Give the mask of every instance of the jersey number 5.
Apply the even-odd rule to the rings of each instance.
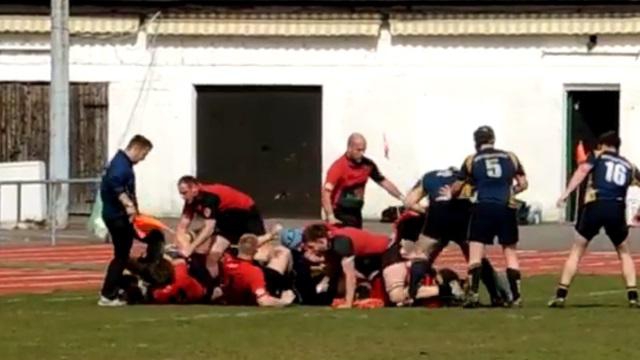
[[[494,159],[486,159],[485,162],[486,172],[488,177],[495,178],[500,178],[502,175],[502,168],[499,159],[492,158]]]
[[[627,170],[625,166],[621,164],[612,162],[612,161],[605,162],[606,169],[605,180],[610,183],[613,183],[619,186],[624,186],[626,182],[627,178]]]

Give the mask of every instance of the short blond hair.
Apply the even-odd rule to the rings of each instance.
[[[244,234],[239,238],[238,245],[238,250],[239,254],[249,255],[253,255],[257,249],[259,241],[257,236],[253,234]]]

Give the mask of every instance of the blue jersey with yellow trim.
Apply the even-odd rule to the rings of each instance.
[[[515,206],[515,200],[513,192],[514,181],[517,175],[525,175],[524,169],[518,158],[514,153],[493,148],[485,148],[472,155],[468,156],[463,163],[458,179],[466,182],[470,184],[475,188],[476,196],[476,202],[481,203],[497,203],[511,206]]]
[[[597,151],[588,155],[587,164],[593,166],[588,176],[588,182],[585,199],[585,203],[600,200],[604,200],[625,201],[628,189],[632,184],[640,185],[640,174],[637,167],[614,151]]]

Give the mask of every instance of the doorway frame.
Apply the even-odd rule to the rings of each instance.
[[[570,179],[571,174],[569,168],[570,163],[569,156],[573,156],[573,149],[571,145],[571,137],[570,130],[572,126],[569,105],[569,93],[578,91],[582,92],[593,91],[603,92],[608,91],[617,91],[619,95],[619,99],[621,98],[621,88],[620,83],[565,83],[563,86],[563,95],[562,99],[563,109],[563,132],[562,141],[563,157],[561,175],[560,193],[564,190]],[[568,206],[564,210],[560,212],[560,222],[568,222]],[[621,110],[620,105],[621,101],[619,100],[619,124],[620,122]]]
[[[232,81],[218,82],[193,82],[190,84],[191,94],[191,128],[192,142],[191,146],[192,156],[191,169],[194,176],[198,175],[198,118],[199,88],[215,88],[234,87],[239,88],[243,87],[268,88],[316,88],[319,90],[320,110],[320,140],[319,144],[320,160],[319,164],[320,168],[318,181],[320,188],[324,180],[325,172],[324,168],[325,154],[324,155],[326,136],[325,138],[326,118],[327,108],[329,104],[326,100],[326,86],[323,82],[295,81],[284,81],[283,80],[262,82],[258,81],[250,82],[236,82]],[[319,217],[322,212],[321,200],[318,209]],[[300,217],[300,219],[305,219],[308,217]]]

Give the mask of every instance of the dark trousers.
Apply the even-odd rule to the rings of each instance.
[[[101,292],[101,295],[110,299],[114,299],[117,297],[119,288],[123,274],[128,262],[130,253],[136,233],[133,226],[127,217],[112,219],[104,219],[106,225],[111,236],[114,249],[114,256],[109,264]]]
[[[353,227],[362,229],[363,223],[362,210],[359,208],[351,208],[336,207],[334,210],[334,215],[336,219],[341,221],[341,223],[345,226]]]

